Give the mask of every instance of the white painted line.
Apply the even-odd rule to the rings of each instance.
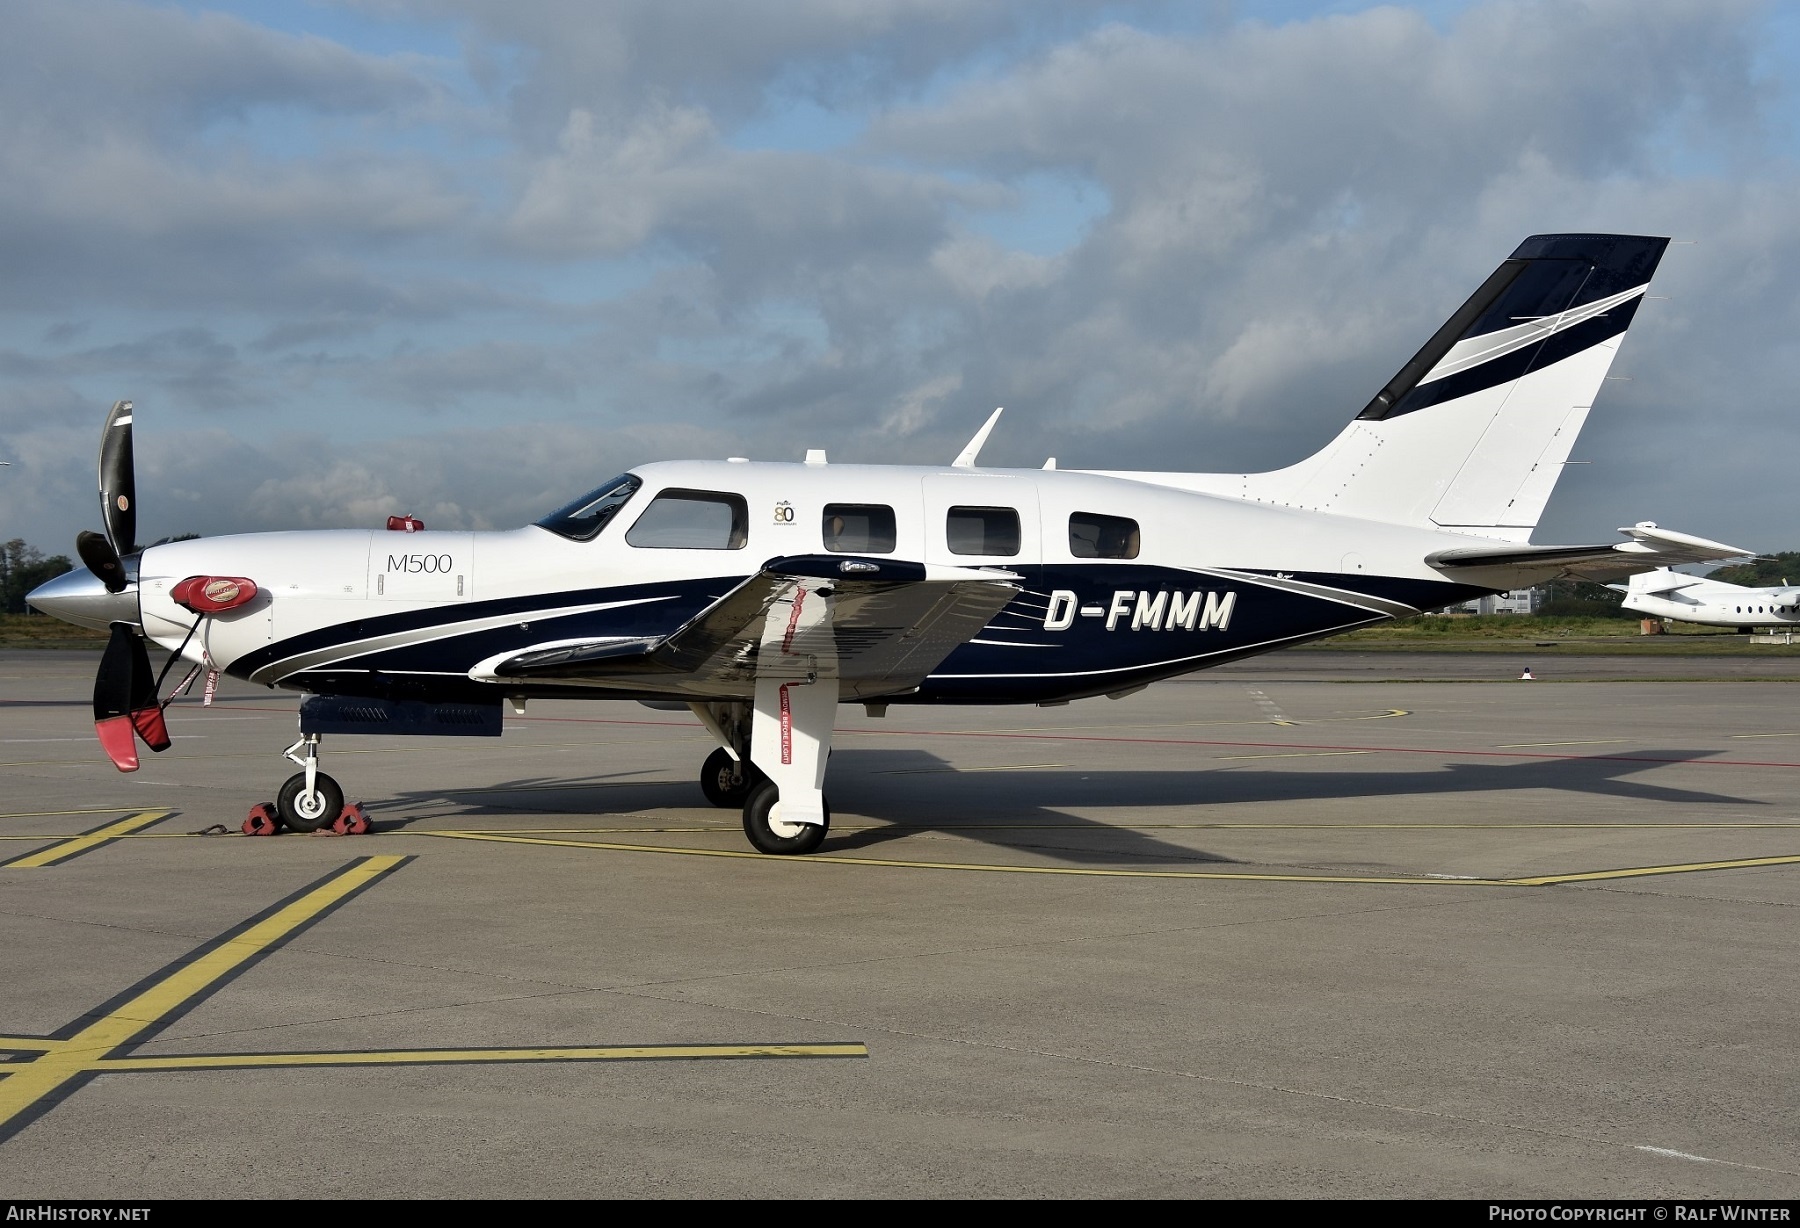
[[[1635,1149],[1641,1151],[1671,1158],[1675,1158],[1704,1163],[1725,1163],[1725,1162],[1672,1149],[1643,1145],[1639,1145]]]
[[[1053,763],[1041,764],[925,768],[884,770],[875,774],[963,774],[989,772],[1004,772],[1070,768],[1069,764]]]
[[[1518,744],[1499,744],[1499,748],[1525,748],[1588,745],[1617,744],[1630,741],[1626,739],[1602,739]]]
[[[1370,750],[1352,750],[1350,751],[1321,751],[1247,755],[1219,756],[1214,757],[1214,761],[1245,760],[1301,757],[1337,757],[1378,753]]]

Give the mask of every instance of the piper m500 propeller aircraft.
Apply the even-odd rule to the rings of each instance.
[[[1626,594],[1621,603],[1625,609],[1656,617],[1707,625],[1733,627],[1747,633],[1757,627],[1792,626],[1800,623],[1800,588],[1785,586],[1774,588],[1750,588],[1660,569],[1631,576],[1628,585],[1608,585]]]
[[[88,573],[70,572],[30,594],[35,607],[70,622],[113,631],[94,688],[99,740],[121,771],[138,767],[134,733],[155,750],[169,745],[146,639],[196,667],[303,693],[299,739],[284,753],[302,767],[279,791],[280,818],[299,831],[333,821],[344,795],[317,763],[323,734],[500,734],[504,707],[542,696],[684,703],[720,745],[702,768],[701,787],[715,805],[740,806],[749,842],[768,854],[814,851],[830,823],[822,788],[837,705],[1053,703],[1110,694],[1305,641],[1569,574],[1603,582],[1673,563],[1740,557],[1747,551],[1638,522],[1615,544],[1548,546],[1529,539],[1668,241],[1662,238],[1564,233],[1529,237],[1325,448],[1290,468],[1255,474],[994,469],[976,463],[999,410],[947,467],[831,464],[817,451],[800,463],[681,461],[640,465],[526,527],[504,532],[340,531],[258,533],[136,547],[130,403],[114,406],[102,438],[99,485],[106,532],[77,539]]]

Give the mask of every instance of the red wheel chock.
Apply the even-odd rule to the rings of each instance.
[[[367,834],[370,830],[371,824],[363,804],[359,802],[352,802],[346,804],[329,828],[331,834],[341,836],[360,835]]]
[[[252,807],[241,829],[244,834],[250,836],[272,836],[278,834],[281,827],[274,802],[264,802]]]

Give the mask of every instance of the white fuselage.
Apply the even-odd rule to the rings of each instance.
[[[1628,590],[1622,602],[1623,608],[1650,616],[1705,625],[1734,627],[1789,626],[1800,624],[1800,589],[1790,587],[1770,588],[1747,588],[1715,581],[1695,580],[1655,592],[1640,591],[1636,586],[1643,577],[1634,577],[1634,587]]]
[[[1066,471],[736,462],[664,462],[633,469],[644,485],[597,538],[578,542],[537,526],[498,532],[317,531],[256,534],[169,543],[144,551],[137,580],[145,634],[174,650],[196,620],[169,596],[177,582],[194,575],[249,577],[260,591],[248,605],[205,620],[184,654],[263,683],[309,688],[309,680],[348,661],[390,675],[481,681],[480,661],[514,644],[551,641],[584,618],[639,605],[693,613],[661,587],[699,584],[699,603],[773,559],[826,552],[823,516],[828,504],[882,505],[894,511],[895,540],[883,556],[942,565],[1006,569],[1024,575],[1038,596],[1035,619],[1070,645],[1162,631],[1142,653],[1107,647],[1108,660],[1087,671],[1066,652],[1049,672],[1073,676],[1194,658],[1196,669],[1225,646],[1260,644],[1254,602],[1237,599],[1237,626],[1176,626],[1165,610],[1205,589],[1218,604],[1228,590],[1219,575],[1254,568],[1268,577],[1229,580],[1234,587],[1276,588],[1296,575],[1344,594],[1316,602],[1324,617],[1272,629],[1267,639],[1298,640],[1461,599],[1469,592],[1422,562],[1430,552],[1471,541],[1459,535],[1265,504],[1113,476]],[[739,495],[748,509],[747,537],[731,549],[665,548],[631,542],[633,522],[667,489]],[[1020,539],[1009,553],[960,553],[945,529],[950,508],[1005,508],[1018,513]],[[1072,551],[1070,516],[1084,513],[1131,519],[1140,527],[1140,548],[1131,559],[1081,558]],[[1157,583],[1170,590],[1169,602],[1147,619],[1136,609],[1140,592],[1149,606]],[[1046,654],[1012,653],[1021,674],[1042,674]],[[1381,596],[1390,581],[1408,581],[1406,596]]]

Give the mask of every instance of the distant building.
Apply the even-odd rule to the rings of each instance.
[[[1536,588],[1523,588],[1483,597],[1447,608],[1446,612],[1487,615],[1492,614],[1534,614],[1542,602],[1542,592]]]

